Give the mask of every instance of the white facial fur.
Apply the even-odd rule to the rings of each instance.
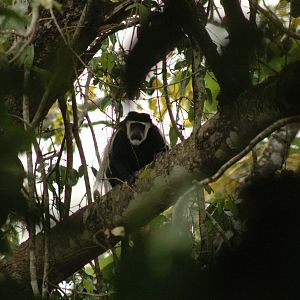
[[[130,141],[130,143],[134,146],[139,146],[147,137],[148,132],[151,126],[152,125],[148,122],[129,121],[128,121],[126,123],[126,130],[127,136]],[[145,126],[143,136],[141,140],[133,139],[131,139],[130,125],[134,123],[138,123],[141,124]]]

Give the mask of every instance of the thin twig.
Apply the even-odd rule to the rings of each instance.
[[[69,214],[71,202],[72,188],[72,186],[70,182],[73,166],[73,143],[72,124],[70,123],[69,116],[66,103],[65,103],[64,99],[60,98],[59,103],[62,114],[65,130],[66,149],[67,157],[67,165],[65,177],[65,184],[64,203],[64,207],[63,218],[67,218]]]
[[[100,268],[98,257],[94,259],[94,266],[91,262],[91,265],[93,269],[96,276],[97,281],[96,284],[97,292],[100,293],[102,289],[103,283],[103,278]]]
[[[194,118],[195,122],[194,129],[196,132],[201,126],[201,124],[204,106],[205,92],[205,88],[203,75],[203,71],[201,71],[201,58],[200,48],[198,44],[197,43],[193,43],[192,58],[192,69],[193,73],[192,78],[193,94],[194,114]]]
[[[57,29],[63,40],[66,45],[68,45],[68,44],[67,40],[62,31],[58,23],[54,14],[53,9],[51,6],[49,9],[51,17]]]
[[[184,137],[182,133],[179,129],[174,118],[173,111],[172,113],[172,108],[169,97],[167,86],[168,85],[167,80],[167,68],[166,59],[165,56],[162,62],[162,67],[163,71],[162,73],[164,89],[164,94],[166,101],[167,108],[170,119],[172,126],[176,132],[181,141],[184,141]]]
[[[200,255],[202,259],[203,254],[208,253],[209,253],[209,236],[207,227],[205,222],[206,220],[206,213],[205,202],[204,187],[202,186],[197,190],[196,191],[196,197],[198,205],[199,211],[199,225],[201,240],[201,250]]]
[[[72,106],[74,123],[73,126],[73,133],[81,160],[83,168],[84,179],[86,188],[87,199],[87,203],[90,204],[92,203],[92,199],[91,188],[88,174],[87,165],[82,145],[79,134],[78,123],[78,119],[77,108],[76,99],[74,93],[72,95]]]
[[[50,266],[49,262],[50,256],[49,258],[50,252],[49,253],[50,245],[50,223],[49,202],[49,198],[47,178],[45,162],[42,152],[36,140],[34,140],[33,144],[36,152],[37,160],[40,166],[41,177],[43,185],[43,205],[45,218],[44,223],[44,266],[42,286],[42,298],[46,298],[49,290],[48,283],[48,277]]]
[[[96,136],[95,133],[93,126],[93,125],[87,112],[85,116],[85,117],[88,123],[88,125],[91,131],[93,141],[95,149],[95,151],[97,159],[99,165],[99,167],[101,163],[101,159],[99,149],[97,142]]]
[[[36,260],[35,245],[35,237],[36,233],[35,228],[35,224],[33,221],[29,221],[28,228],[30,240],[29,238],[29,256],[30,280],[33,293],[36,297],[40,297],[40,293],[37,280]],[[31,146],[26,152],[27,160],[27,170],[28,186],[28,190],[29,206],[34,207],[34,200],[35,202],[34,192],[35,188],[34,187],[35,184],[34,179],[33,167],[32,152]],[[24,126],[26,132],[30,129],[28,125],[30,119],[29,112],[29,98],[26,94],[23,97],[23,118],[25,121]],[[24,82],[25,86],[28,85],[30,74],[29,70],[24,70]]]
[[[90,84],[92,77],[91,67],[92,66],[88,65],[87,70],[87,76],[85,85],[84,90],[83,99],[84,97],[84,102],[82,110],[78,123],[80,126],[83,122],[83,120],[86,115],[88,110],[89,98],[90,88]],[[78,85],[80,88],[81,89],[80,85]]]

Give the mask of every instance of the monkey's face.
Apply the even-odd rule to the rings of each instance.
[[[128,121],[126,123],[127,136],[130,142],[133,146],[139,146],[142,142],[146,140],[149,128],[151,127],[151,124],[148,122]]]

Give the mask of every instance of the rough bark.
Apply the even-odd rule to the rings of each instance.
[[[175,148],[159,157],[155,162],[148,166],[141,173],[133,189],[125,184],[115,188],[97,202],[80,210],[62,223],[51,229],[50,237],[51,251],[49,280],[56,284],[72,274],[92,259],[120,240],[111,234],[110,230],[116,226],[124,224],[128,232],[132,232],[174,203],[180,194],[190,187],[194,179],[202,179],[215,173],[221,166],[238,153],[247,145],[249,141],[265,128],[277,120],[286,117],[300,114],[300,103],[297,91],[300,84],[300,62],[296,62],[287,66],[280,74],[245,92],[234,102],[226,106],[189,138]],[[27,240],[14,252],[13,256],[0,263],[0,293],[6,293],[6,283],[10,280],[20,286],[13,291],[30,292],[28,267],[29,263],[28,244]],[[42,279],[42,267],[43,235],[39,234],[36,239],[38,275]]]

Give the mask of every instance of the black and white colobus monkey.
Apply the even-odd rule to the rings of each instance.
[[[165,140],[157,126],[153,124],[149,114],[135,112],[131,111],[119,125],[111,140],[107,150],[108,161],[104,170],[105,176],[113,187],[125,181],[132,183],[134,180],[134,173],[153,161],[158,153],[167,150],[167,146]]]

